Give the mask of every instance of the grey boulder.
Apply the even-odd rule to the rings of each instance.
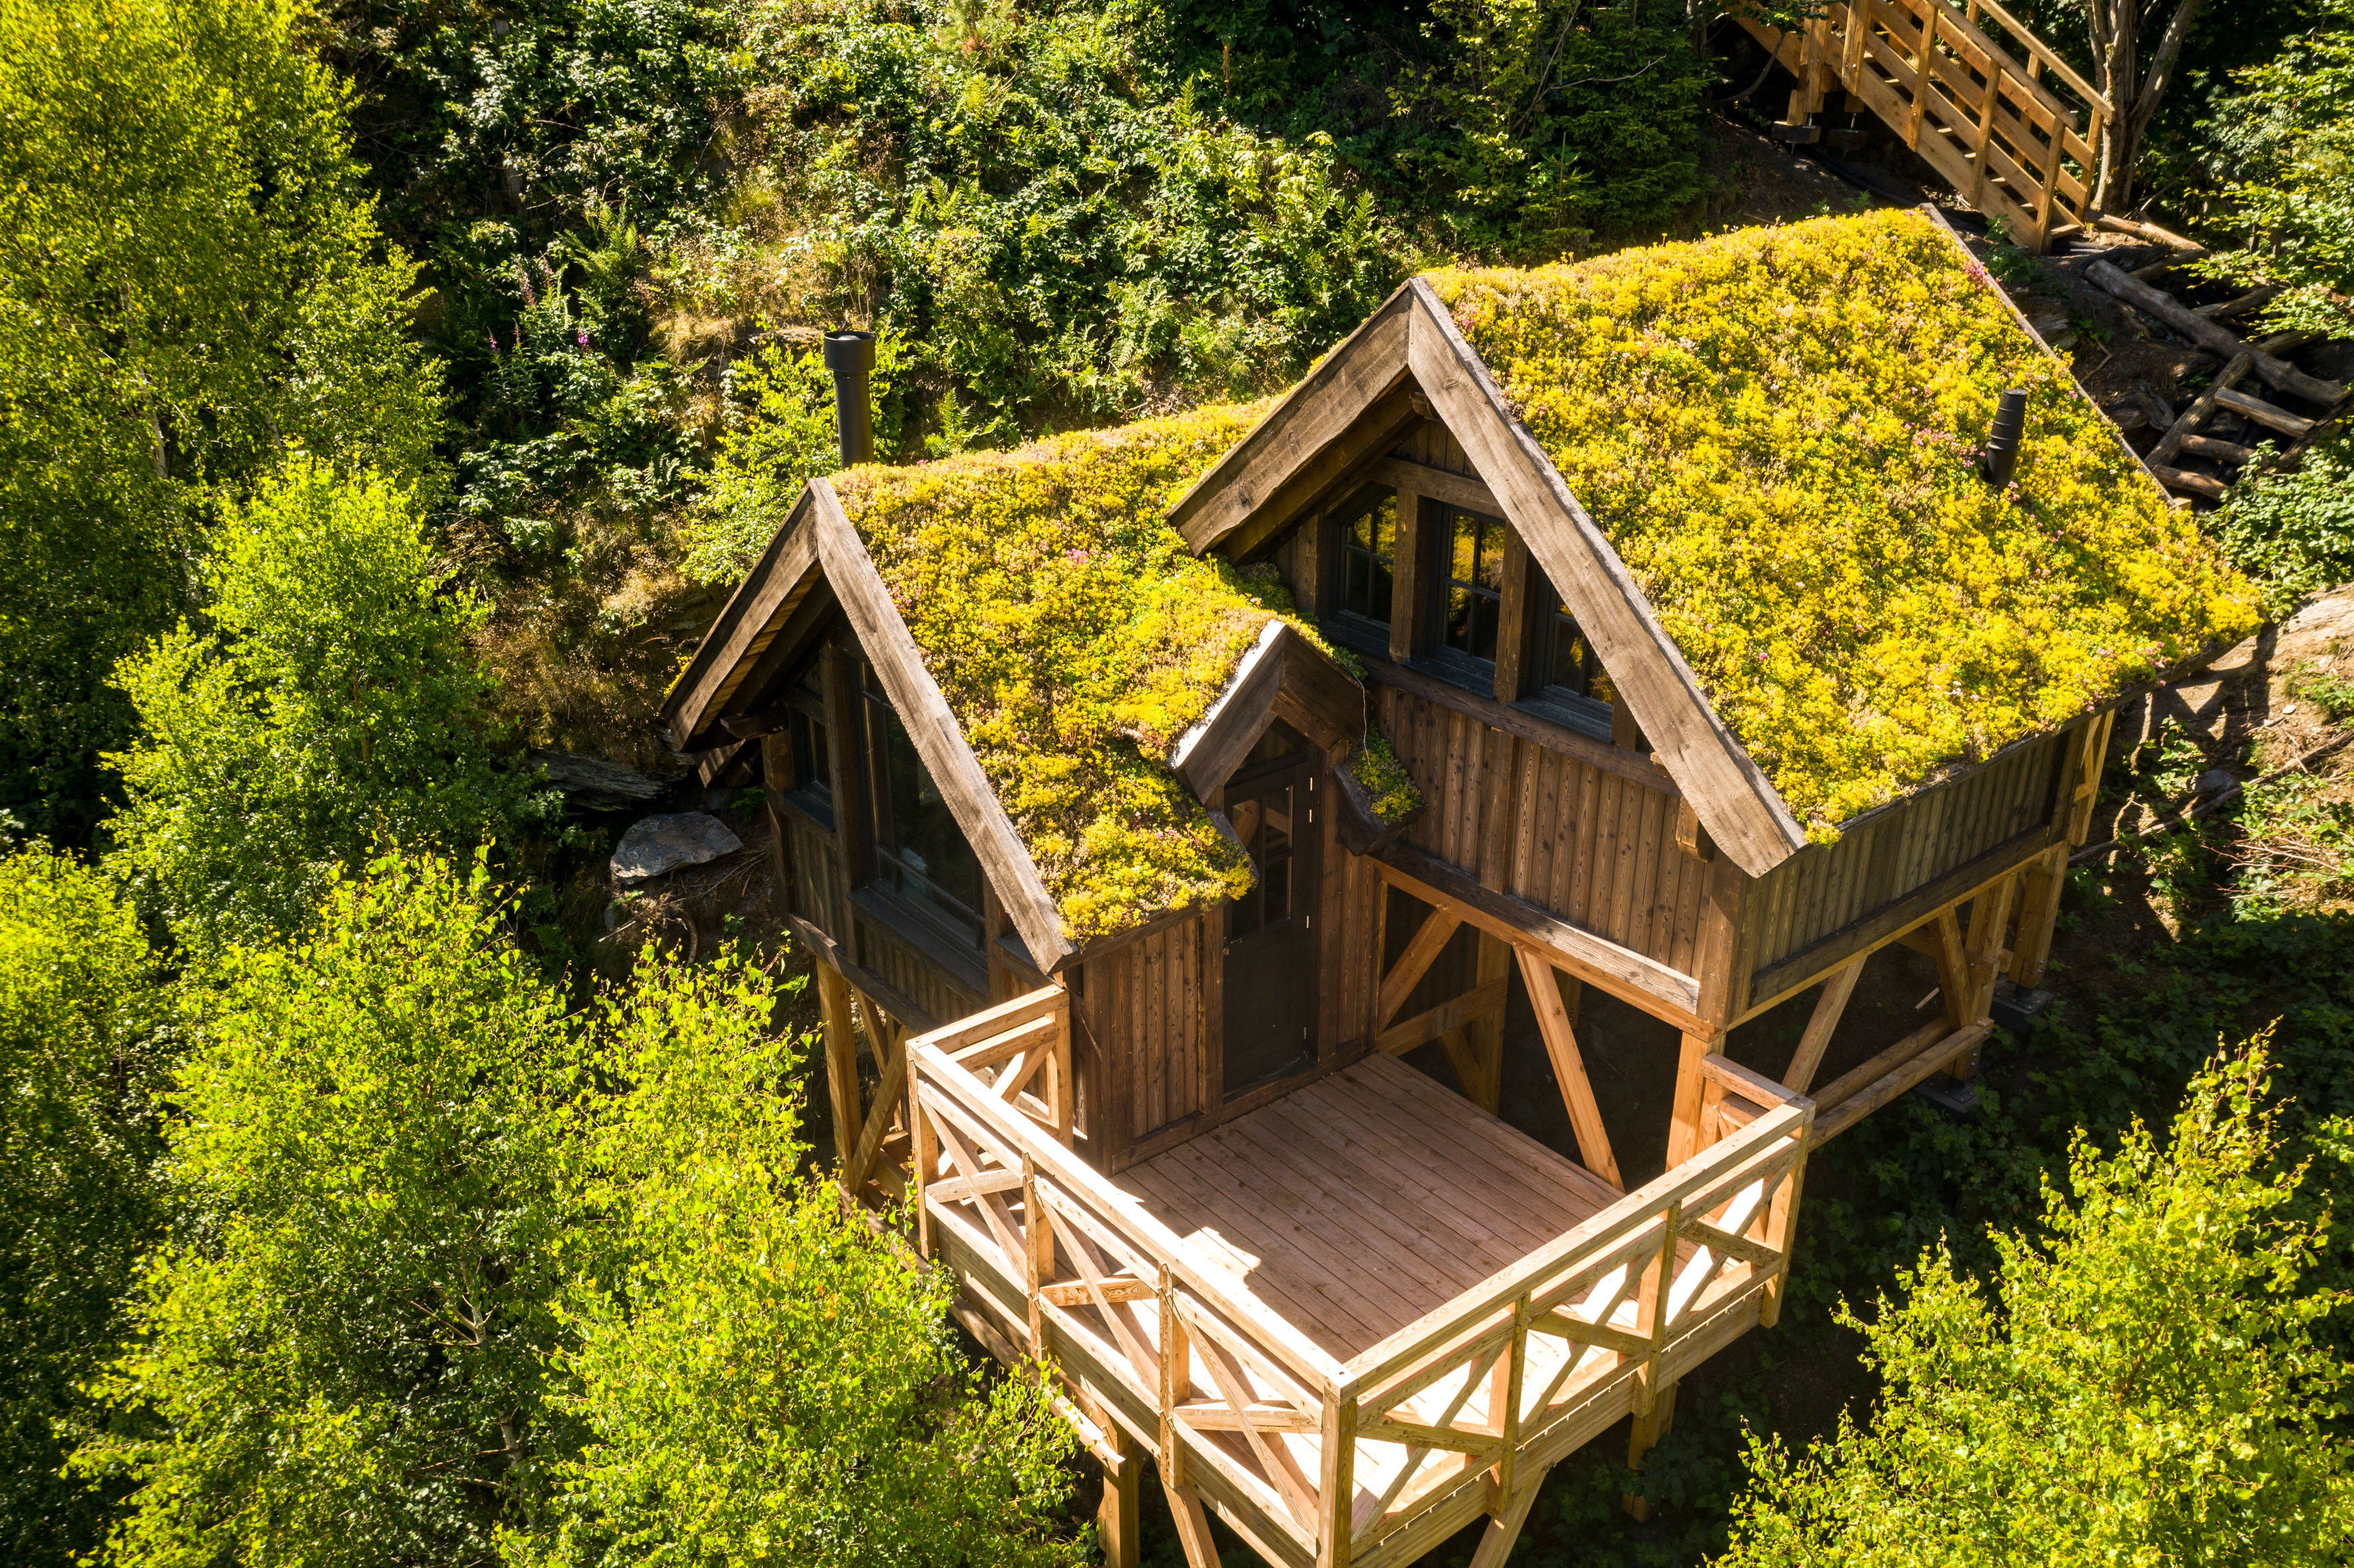
[[[718,859],[741,848],[741,840],[719,820],[702,811],[648,816],[630,826],[611,858],[611,871],[618,881],[633,882]]]
[[[546,782],[564,794],[571,804],[588,810],[618,811],[646,804],[663,792],[663,785],[632,769],[599,758],[554,750],[535,748],[528,753],[528,761],[538,769]]]

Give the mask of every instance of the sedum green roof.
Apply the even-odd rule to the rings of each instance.
[[[2025,334],[1983,270],[1931,220],[1914,211],[1890,211],[1724,235],[1530,270],[1455,269],[1427,276],[1507,398],[1640,584],[1717,711],[1813,836],[2027,736],[2056,726],[2211,641],[2244,635],[2256,622],[2256,593],[2161,493],[2066,370]],[[2026,433],[2012,489],[1995,493],[1973,468],[2001,389],[2031,390]]]
[[[1123,928],[1149,912],[1238,895],[1250,885],[1248,864],[1165,762],[1179,737],[1210,707],[1272,615],[1298,620],[1280,585],[1192,555],[1164,515],[1171,503],[1250,428],[1266,406],[1220,405],[1112,429],[1066,435],[1005,452],[975,452],[914,467],[864,466],[835,475],[832,482],[941,692],[1039,870],[1074,941]]]

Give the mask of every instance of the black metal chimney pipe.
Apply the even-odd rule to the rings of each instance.
[[[1988,482],[1999,490],[2009,485],[2014,473],[2023,429],[2029,393],[2024,389],[2008,389],[2001,394],[1982,459],[1982,471]]]
[[[875,334],[845,327],[826,333],[823,341],[824,364],[833,378],[840,452],[844,468],[873,461],[872,422],[869,397],[869,377],[875,363]]]

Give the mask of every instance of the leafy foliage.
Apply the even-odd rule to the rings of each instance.
[[[1837,823],[1929,779],[1947,761],[1975,762],[2018,737],[2066,721],[2126,683],[2254,624],[2254,592],[2163,499],[2065,371],[2036,350],[1975,265],[1919,214],[1889,211],[1622,252],[1593,262],[1522,271],[1452,269],[1431,275],[1467,337],[1646,590],[1718,710],[1815,837],[1835,837]],[[1985,485],[1974,465],[2001,388],[2032,393],[2018,476],[2007,493]]]
[[[1776,1440],[1753,1440],[1749,1460],[1757,1489],[1740,1511],[1727,1563],[2329,1563],[2354,1545],[2354,1467],[2333,1421],[2348,1369],[2315,1330],[2348,1297],[2305,1284],[2324,1246],[2327,1224],[2295,1211],[2300,1171],[2273,1171],[2275,1114],[2263,1107],[2264,1056],[2257,1048],[2198,1077],[2164,1150],[2138,1121],[2107,1155],[2077,1139],[2070,1150],[2068,1196],[2047,1184],[2041,1236],[1994,1235],[1999,1272],[1991,1293],[1956,1272],[1942,1245],[1899,1277],[1906,1300],[1882,1300],[1874,1321],[1854,1319],[1889,1386],[1869,1429],[1842,1417],[1837,1438],[1794,1462]]]
[[[201,1038],[183,1070],[169,1175],[182,1223],[148,1264],[129,1306],[137,1334],[95,1390],[124,1420],[82,1446],[77,1467],[132,1483],[131,1507],[110,1539],[111,1559],[124,1564],[483,1562],[497,1521],[529,1494],[542,1425],[542,1362],[557,1340],[562,1152],[577,1077],[563,999],[500,934],[504,908],[482,877],[430,859],[377,863],[368,881],[333,884],[311,938],[299,945],[230,946],[194,990]]]
[[[525,779],[494,768],[482,719],[484,684],[465,647],[482,613],[469,595],[446,593],[406,492],[374,473],[347,481],[301,456],[249,504],[228,511],[206,570],[209,624],[200,630],[185,623],[123,665],[121,679],[144,726],[141,741],[116,757],[131,800],[111,825],[121,858],[185,941],[200,946],[298,928],[337,864],[355,865],[375,842],[461,849],[496,834],[531,806]]]
[[[122,740],[129,712],[102,684],[111,665],[183,609],[189,574],[215,504],[239,493],[291,438],[323,454],[360,453],[406,482],[426,475],[439,423],[437,375],[406,335],[411,265],[382,251],[342,124],[343,89],[295,37],[302,12],[287,0],[7,0],[0,15],[0,803],[57,835],[82,835],[99,811],[98,751]]]
[[[558,1404],[584,1436],[578,1452],[553,1467],[546,1523],[508,1539],[509,1560],[528,1564],[745,1563],[1044,1565],[1081,1560],[1056,1511],[1069,1484],[1058,1468],[1076,1445],[1034,1373],[1019,1373],[986,1388],[956,1343],[947,1313],[955,1280],[943,1270],[917,1270],[844,1209],[830,1181],[801,1178],[799,1041],[767,1037],[771,994],[758,971],[733,964],[669,973],[649,958],[630,991],[605,1001],[599,1068],[627,1092],[596,1101],[578,1150],[575,1234],[585,1265],[566,1298],[567,1325],[576,1338]]]
[[[2263,585],[2267,613],[2280,616],[2309,595],[2354,578],[2354,437],[2340,433],[2323,438],[2303,452],[2293,467],[2280,461],[2267,442],[2264,456],[2251,462],[2235,482],[2211,526],[2234,562]]]
[[[118,1306],[162,1220],[150,1171],[160,1146],[156,1098],[167,1065],[168,1025],[145,936],[115,886],[78,861],[38,845],[0,857],[0,1083],[8,1086],[8,1112],[0,1120],[0,1555],[14,1563],[66,1562],[98,1546],[106,1500],[60,1476],[72,1425],[90,1417],[78,1387],[111,1352],[122,1326]]]
[[[2265,324],[2279,330],[2308,330],[2341,337],[2354,332],[2354,0],[2323,0],[2309,12],[2314,27],[2274,58],[2234,75],[2239,94],[2220,103],[2206,131],[2239,228],[2253,237],[2246,247],[2201,263],[2213,271],[2251,281],[2265,277],[2292,286],[2264,309]]]

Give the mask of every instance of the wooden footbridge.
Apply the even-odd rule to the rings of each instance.
[[[2092,226],[2098,148],[2114,114],[2112,103],[2009,13],[1988,0],[1969,0],[1958,8],[1944,0],[1835,0],[1802,29],[1780,29],[1744,17],[1743,25],[1797,80],[1782,124],[1802,141],[1835,92],[1845,93],[1849,110],[1875,113],[1978,211],[2002,220],[2014,241],[2040,254],[2056,238]]]

